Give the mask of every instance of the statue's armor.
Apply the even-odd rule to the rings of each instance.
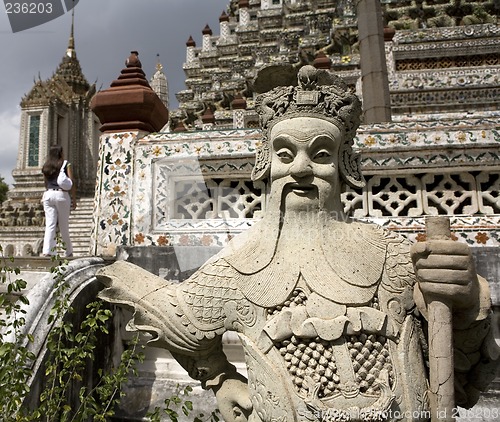
[[[419,343],[421,339],[419,323],[412,315],[407,316],[402,324],[394,324],[378,309],[378,304],[375,300],[371,308],[357,309],[348,309],[347,314],[354,320],[347,323],[344,317],[330,319],[331,329],[323,327],[322,335],[315,335],[314,328],[310,334],[299,319],[294,321],[296,327],[305,328],[301,336],[293,334],[272,342],[265,333],[256,341],[242,333],[241,337],[246,354],[250,388],[257,420],[290,420],[290,408],[296,409],[295,420],[370,421],[400,420],[401,415],[418,415],[415,419],[409,418],[405,420],[425,420],[429,416],[426,397],[427,379]],[[268,310],[268,321],[288,313],[290,309],[298,309],[307,307],[307,297],[302,290],[296,290],[293,299],[280,310]],[[362,315],[379,316],[378,320],[364,320]],[[330,335],[333,331],[341,332],[340,337]],[[261,326],[262,319],[257,317],[256,326]],[[405,392],[406,382],[413,388]],[[280,320],[281,328],[286,317]]]
[[[251,301],[237,287],[247,277],[236,271],[224,257],[218,258],[201,268],[198,273],[178,289],[177,304],[188,328],[202,336],[204,329],[219,331],[230,330],[238,332],[245,350],[250,390],[254,408],[252,420],[278,421],[293,420],[370,421],[411,420],[426,420],[429,416],[426,393],[427,377],[422,353],[420,321],[416,318],[411,289],[415,280],[406,241],[377,229],[375,243],[383,243],[383,257],[376,286],[367,303],[339,303],[327,297],[335,293],[314,292],[308,279],[301,273],[285,301],[268,307]],[[292,420],[290,409],[296,409]]]
[[[328,233],[329,237],[319,236],[309,242],[292,242],[285,229],[279,233],[258,223],[245,233],[241,241],[228,247],[200,268],[192,277],[180,284],[171,284],[127,262],[118,262],[102,271],[103,280],[114,280],[100,297],[135,308],[133,327],[154,333],[153,345],[168,349],[192,378],[200,380],[204,388],[215,388],[236,375],[234,366],[228,362],[222,350],[222,334],[228,330],[238,333],[245,351],[249,390],[253,408],[249,421],[430,421],[427,392],[426,345],[422,331],[426,322],[417,309],[414,299],[415,276],[409,253],[409,242],[376,226],[352,222],[339,224],[322,221],[320,234]],[[477,391],[491,382],[496,356],[491,333],[488,304],[480,304],[480,311],[472,324],[454,330],[455,355],[461,367],[455,371],[455,387],[462,401],[456,403],[472,406],[476,401],[468,399],[467,391]],[[487,282],[480,278],[480,288],[487,293]],[[266,236],[274,240],[259,243]]]

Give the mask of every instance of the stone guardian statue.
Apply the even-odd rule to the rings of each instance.
[[[134,310],[133,326],[153,334],[152,345],[168,349],[190,376],[215,393],[221,413],[226,421],[426,421],[431,419],[427,345],[428,327],[428,297],[438,295],[450,305],[455,359],[455,406],[471,407],[495,375],[498,353],[490,328],[490,299],[487,281],[476,274],[467,245],[449,240],[430,240],[413,246],[406,240],[375,225],[355,221],[344,214],[340,197],[343,182],[358,188],[364,185],[358,157],[352,150],[353,138],[359,125],[361,111],[360,100],[349,91],[342,80],[327,71],[304,65],[298,72],[298,85],[279,86],[258,97],[256,104],[264,134],[252,176],[254,180],[270,179],[270,193],[265,216],[244,233],[238,236],[183,283],[172,284],[126,262],[118,262],[101,270],[99,278],[108,287],[99,295],[106,300]],[[227,331],[237,332],[245,352],[248,380],[238,373],[222,352],[221,337]]]

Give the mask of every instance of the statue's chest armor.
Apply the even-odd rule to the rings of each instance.
[[[379,389],[376,381],[380,379],[383,369],[387,372],[390,385],[394,378],[393,369],[389,347],[389,340],[381,335],[360,333],[360,334],[341,338],[334,341],[328,341],[318,338],[306,339],[293,336],[276,344],[276,348],[279,352],[297,393],[304,397],[312,394],[312,389],[316,390],[315,394],[321,399],[341,395],[347,397],[355,397],[358,393],[375,397],[379,396]]]
[[[412,317],[405,318],[401,323],[381,309],[387,309],[386,303],[379,303],[380,297],[376,294],[370,302],[357,306],[349,306],[336,303],[308,289],[301,282],[285,303],[255,313],[252,324],[247,324],[242,333],[247,362],[250,388],[263,402],[253,406],[264,414],[274,415],[278,419],[287,414],[285,410],[292,406],[303,412],[314,415],[338,415],[337,419],[322,419],[351,421],[398,420],[383,418],[387,412],[402,412],[408,409],[426,410],[426,382],[424,365],[419,350],[417,325]],[[266,416],[261,420],[272,420]]]
[[[311,292],[305,293],[298,288],[286,303],[281,306],[268,310],[268,322],[264,330],[273,340],[273,348],[269,352],[284,370],[293,391],[313,410],[354,408],[366,410],[388,408],[394,399],[394,395],[391,389],[395,382],[395,373],[391,356],[391,342],[395,342],[395,332],[389,328],[385,314],[378,309],[378,304],[376,296],[369,307],[348,307],[334,303]]]

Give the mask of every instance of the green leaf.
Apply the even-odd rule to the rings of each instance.
[[[11,349],[10,343],[2,343],[4,344],[0,345],[0,357],[3,358]]]

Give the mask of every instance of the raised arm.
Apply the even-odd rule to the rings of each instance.
[[[230,267],[221,263],[209,264],[197,272],[188,280],[179,284],[170,283],[130,263],[120,261],[101,270],[96,276],[107,288],[100,293],[100,298],[133,311],[132,325],[136,330],[150,332],[154,338],[148,342],[153,346],[167,349],[188,373],[190,377],[200,381],[203,388],[213,390],[216,395],[221,413],[226,421],[245,421],[251,407],[246,380],[227,359],[222,349],[222,335],[225,331],[226,309],[229,303],[234,303],[242,299],[236,290],[230,287]]]

